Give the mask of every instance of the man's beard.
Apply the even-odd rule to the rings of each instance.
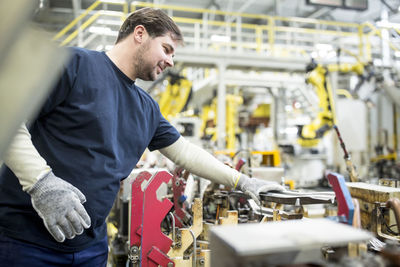
[[[154,66],[146,60],[145,55],[148,50],[149,46],[149,42],[147,42],[140,47],[136,55],[134,65],[135,70],[136,74],[136,78],[139,78],[145,81],[152,81],[156,80],[157,76]]]

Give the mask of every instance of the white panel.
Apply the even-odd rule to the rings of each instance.
[[[213,226],[210,231],[211,266],[273,266],[285,264],[300,263],[310,263],[321,262],[322,258],[321,248],[325,246],[346,247],[349,242],[365,242],[373,237],[369,232],[351,227],[351,226],[324,219],[308,219],[304,218],[303,220],[291,220],[258,224],[244,224],[224,226]]]
[[[367,110],[366,106],[363,101],[359,100],[347,99],[338,99],[336,105],[337,123],[343,140],[345,144],[348,151],[359,152],[367,151]]]

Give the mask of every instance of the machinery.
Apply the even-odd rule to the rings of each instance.
[[[347,183],[351,196],[356,199],[359,203],[361,227],[374,233],[383,240],[391,240],[400,241],[399,232],[400,234],[400,189],[384,186],[382,186],[358,182],[356,183]]]
[[[174,169],[171,173],[163,169],[155,169],[145,171],[135,170],[122,184],[122,190],[116,204],[120,208],[118,220],[108,222],[118,229],[111,238],[110,257],[113,266],[243,266],[254,264],[268,265],[287,264],[313,264],[319,266],[353,266],[357,264],[364,265],[368,262],[376,262],[377,266],[397,266],[392,264],[398,262],[400,255],[399,247],[400,193],[398,189],[356,182],[346,183],[342,175],[330,172],[325,175],[334,189],[288,190],[284,192],[260,193],[262,206],[256,205],[254,201],[241,192],[214,184],[204,183],[202,178],[196,177],[190,182],[191,174],[179,168]],[[313,213],[313,207],[318,207],[323,213]],[[240,163],[235,168],[240,169]]]
[[[353,64],[345,63],[329,64],[325,66],[318,64],[313,60],[311,62],[306,68],[307,74],[306,82],[312,85],[315,89],[315,91],[319,100],[319,111],[314,119],[310,124],[299,127],[298,138],[298,143],[303,147],[313,147],[317,145],[322,137],[336,124],[335,106],[331,83],[328,76],[330,72],[353,73],[357,74],[359,78],[359,81],[353,90],[353,94],[356,95],[359,89],[363,83],[371,78],[373,74],[373,71],[369,64],[362,63],[356,56],[357,62]]]
[[[240,133],[239,122],[238,110],[239,106],[243,103],[243,97],[231,94],[227,94],[226,97],[226,150],[234,150],[237,148],[236,135]],[[216,126],[217,120],[216,113],[217,115],[216,99],[213,99],[210,105],[204,106],[202,110],[202,116],[201,114],[202,124],[200,130],[203,134],[203,138],[209,139],[215,142],[217,139],[217,135]]]
[[[355,167],[351,160],[350,156],[346,149],[346,147],[343,140],[342,139],[338,128],[335,124],[333,127],[334,128],[339,140],[344,153],[344,157],[346,165],[346,167],[350,177],[350,181],[353,182],[357,182],[358,180],[358,175],[355,169]]]
[[[286,265],[317,266],[328,266],[326,258],[329,253],[329,247],[342,248],[346,250],[349,242],[356,243],[364,243],[370,239],[371,235],[365,231],[357,230],[345,225],[336,223],[325,219],[319,219],[315,220],[292,220],[281,222],[273,222],[265,224],[247,224],[236,227],[230,226],[222,228],[213,228],[211,232],[211,261],[214,266],[277,266]]]
[[[196,179],[193,201],[188,202],[189,197],[186,190],[188,172],[177,168],[173,174],[161,169],[154,169],[150,171],[136,171],[123,182],[120,198],[124,204],[124,214],[118,224],[125,229],[112,237],[110,256],[113,266],[127,266],[127,260],[130,266],[241,266],[245,263],[261,261],[269,264],[310,263],[325,264],[344,252],[352,257],[358,257],[366,251],[366,243],[372,238],[370,233],[352,228],[326,219],[308,219],[307,209],[311,205],[325,205],[329,207],[335,207],[335,194],[331,191],[289,191],[281,193],[271,192],[260,194],[263,205],[259,207],[243,193],[226,188],[222,189],[214,185],[208,186],[205,192],[200,193],[201,184],[199,178]],[[228,225],[240,225],[233,231]],[[248,237],[258,232],[259,237]],[[230,232],[229,236],[221,233]],[[231,265],[233,259],[236,265]],[[245,234],[247,238],[240,237]]]
[[[177,114],[184,110],[190,98],[192,90],[192,82],[180,74],[170,70],[168,70],[156,81],[152,84],[148,90],[154,94],[153,90],[158,84],[162,82],[167,84],[163,90],[157,92],[154,96],[158,101],[160,108],[161,112],[165,118],[170,119],[174,118]]]
[[[159,102],[161,113],[168,119],[175,116],[184,109],[188,102],[190,98],[192,86],[192,83],[184,77],[179,75],[168,72],[169,75],[168,80],[168,84],[165,90],[162,94]]]
[[[314,86],[319,100],[319,106],[320,110],[317,115],[315,119],[308,125],[300,126],[299,131],[299,135],[298,142],[301,146],[306,147],[312,147],[318,144],[320,140],[326,132],[332,128],[333,124],[335,124],[335,115],[333,98],[332,89],[330,84],[327,80],[327,76],[329,68],[323,66],[312,61],[307,67],[307,71],[308,75],[306,81]]]

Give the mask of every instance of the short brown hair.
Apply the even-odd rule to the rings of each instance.
[[[151,8],[142,8],[133,12],[124,22],[119,31],[116,43],[121,41],[134,31],[135,27],[139,25],[143,25],[150,36],[153,38],[165,35],[165,34],[170,33],[172,39],[176,41],[183,42],[183,38],[182,34],[180,30],[173,20],[165,13],[159,9]]]

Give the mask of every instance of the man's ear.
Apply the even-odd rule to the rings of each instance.
[[[138,43],[142,43],[144,42],[146,38],[147,32],[144,26],[142,25],[137,25],[134,30],[133,35],[134,41]]]

